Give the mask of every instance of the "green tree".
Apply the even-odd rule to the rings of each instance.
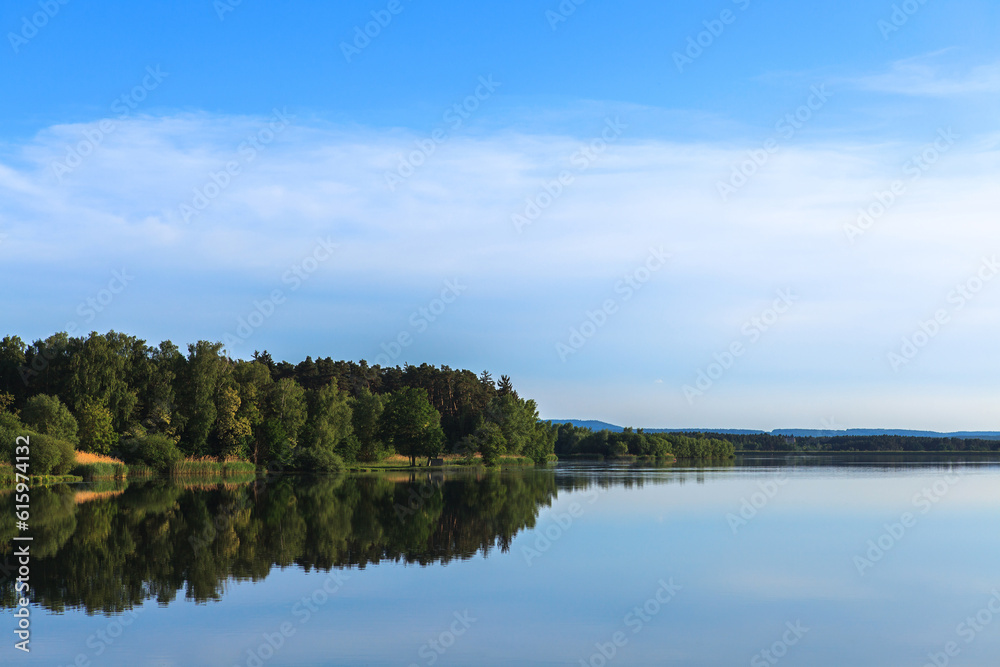
[[[262,457],[263,461],[289,462],[300,439],[300,432],[307,419],[307,405],[304,389],[290,378],[283,378],[268,386],[262,436],[264,441],[262,447]]]
[[[500,395],[492,401],[489,411],[490,420],[498,425],[502,432],[507,445],[507,451],[512,454],[523,454],[535,436],[535,428],[538,421],[538,411],[534,400],[522,400],[512,390]]]
[[[175,414],[177,393],[174,386],[183,370],[185,360],[176,345],[169,341],[164,341],[156,348],[148,348],[147,366],[137,388],[139,396],[141,424],[148,433],[162,433],[175,440],[178,435],[178,423]]]
[[[76,444],[78,441],[77,437],[78,427],[77,421],[68,409],[57,397],[40,394],[28,399],[21,414],[22,421],[30,428],[42,434],[46,434]]]
[[[0,392],[8,393],[17,400],[26,393],[30,370],[26,365],[26,354],[27,346],[18,336],[5,336],[0,342]]]
[[[558,434],[558,428],[549,422],[545,422],[537,421],[533,427],[532,433],[524,449],[523,453],[530,458],[537,464],[545,464],[549,459],[549,455],[554,452],[556,439]]]
[[[484,464],[489,467],[496,466],[499,462],[500,458],[507,450],[507,442],[500,428],[495,423],[487,423],[477,430],[475,437]]]
[[[179,422],[183,429],[181,444],[182,450],[190,454],[205,454],[209,451],[208,440],[217,419],[216,398],[221,381],[226,371],[226,360],[219,355],[223,344],[200,341],[196,344],[188,346],[189,354],[178,379]]]
[[[350,445],[352,430],[352,414],[347,393],[339,390],[335,383],[308,392],[308,418],[304,428],[301,447],[335,453],[348,460],[353,460],[357,454]]]
[[[386,402],[381,418],[381,434],[400,454],[409,457],[411,466],[415,466],[417,457],[433,457],[439,455],[444,445],[444,434],[440,424],[440,414],[429,402],[426,390],[406,387],[391,393]]]
[[[225,457],[231,457],[246,458],[248,445],[252,435],[252,429],[248,419],[238,415],[242,402],[236,389],[231,386],[220,389],[217,401],[216,438],[219,445],[219,454]]]
[[[359,395],[351,400],[353,431],[359,442],[358,460],[366,462],[372,462],[383,458],[385,453],[379,431],[379,422],[384,409],[383,400],[379,395],[373,394],[368,388],[363,388]]]
[[[264,463],[267,439],[264,424],[266,418],[268,390],[273,381],[268,366],[263,361],[237,362],[233,375],[241,402],[236,418],[245,420],[251,429],[248,454],[256,464]]]
[[[107,454],[118,444],[118,436],[114,430],[112,416],[110,410],[101,403],[91,400],[85,400],[78,414],[78,433],[80,450],[101,454]]]
[[[68,361],[65,393],[59,393],[73,409],[80,410],[85,400],[98,400],[111,411],[115,430],[123,432],[138,421],[138,394],[130,383],[135,383],[135,366],[148,360],[144,341],[110,330],[105,336],[94,331],[85,339],[70,339],[72,353]]]

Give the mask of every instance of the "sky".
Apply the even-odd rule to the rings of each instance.
[[[392,365],[427,363],[509,375],[521,394],[537,400],[542,418],[596,419],[644,427],[998,429],[1000,422],[996,331],[1000,322],[1000,242],[996,221],[1000,192],[1000,47],[996,39],[1000,3],[981,0],[825,3],[807,7],[785,0],[678,2],[576,0],[295,2],[276,5],[258,0],[149,1],[11,0],[0,7],[0,321],[3,332],[31,342],[58,332],[121,331],[157,342],[223,341],[232,357],[250,358],[257,349],[295,363],[309,355]]]

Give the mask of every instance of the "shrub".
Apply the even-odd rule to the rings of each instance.
[[[165,435],[154,434],[138,438],[130,438],[120,442],[119,457],[129,465],[138,464],[148,466],[160,472],[167,472],[182,458],[182,454],[173,441]]]
[[[502,455],[506,452],[507,443],[500,428],[495,423],[488,423],[478,429],[475,435],[484,465],[492,467],[498,464]]]
[[[26,426],[39,433],[63,439],[76,445],[78,426],[77,421],[66,406],[55,396],[41,394],[29,398],[21,414],[22,419]]]
[[[70,442],[44,434],[29,433],[30,441],[30,473],[36,475],[50,474],[55,475],[63,475],[68,473],[75,463],[75,452],[73,446]]]
[[[322,472],[324,473],[340,471],[344,469],[344,462],[338,455],[321,448],[301,448],[296,452],[294,462],[294,467],[302,471],[309,472]]]

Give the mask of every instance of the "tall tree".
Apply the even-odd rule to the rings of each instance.
[[[377,461],[381,457],[382,445],[379,430],[379,423],[384,408],[382,398],[364,388],[357,397],[351,400],[353,431],[359,442],[358,459],[365,462]]]
[[[357,454],[349,444],[349,440],[352,433],[352,417],[348,394],[339,390],[336,385],[331,384],[308,392],[308,419],[303,430],[302,447],[318,449],[337,454],[348,460],[353,460]]]
[[[248,452],[248,447],[252,434],[251,426],[247,418],[238,414],[242,403],[238,391],[233,387],[223,387],[219,392],[217,399],[217,418],[215,428],[215,433],[219,451],[219,455],[226,457],[245,458]]]
[[[390,394],[386,402],[381,421],[381,434],[400,454],[409,457],[411,466],[415,466],[417,457],[433,457],[439,455],[444,445],[444,434],[440,425],[440,414],[433,407],[428,399],[426,390],[406,387]]]
[[[182,450],[190,454],[207,454],[209,449],[208,441],[217,417],[216,397],[220,383],[226,371],[227,360],[220,355],[223,343],[211,343],[206,340],[188,346],[189,353],[178,383],[178,400],[183,423]]]
[[[21,399],[27,395],[27,384],[26,379],[30,370],[26,365],[26,356],[27,346],[18,336],[5,336],[0,342],[0,392],[8,393],[16,400]]]
[[[101,403],[90,399],[85,399],[78,413],[78,421],[79,427],[78,434],[80,450],[101,454],[108,454],[118,443],[118,437],[114,429],[112,415],[109,409]]]
[[[282,378],[268,386],[266,406],[263,425],[266,453],[263,459],[278,461],[284,463],[290,459],[299,441],[300,432],[307,419],[307,406],[304,389],[290,378]]]

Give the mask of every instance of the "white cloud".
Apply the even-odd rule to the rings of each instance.
[[[7,312],[50,312],[52,316],[22,325],[32,332],[59,325],[107,271],[127,261],[142,274],[132,288],[137,296],[93,325],[98,328],[173,318],[173,336],[183,341],[223,335],[255,299],[282,285],[281,274],[310,251],[316,238],[330,236],[342,249],[249,345],[292,358],[318,354],[370,359],[449,278],[461,277],[472,285],[462,300],[408,350],[409,359],[508,370],[534,384],[542,404],[559,405],[557,382],[605,378],[637,388],[610,403],[597,395],[571,414],[655,425],[731,425],[731,398],[774,414],[805,414],[811,401],[798,386],[836,384],[839,420],[847,426],[878,426],[848,421],[850,397],[857,387],[974,382],[1000,369],[992,351],[1000,284],[992,285],[902,374],[888,372],[884,354],[942,301],[953,284],[974,272],[983,255],[1000,251],[996,219],[1000,151],[969,136],[934,163],[852,247],[843,227],[904,173],[904,162],[925,145],[801,144],[784,146],[725,204],[715,188],[745,156],[745,148],[622,137],[582,172],[571,159],[592,138],[500,132],[450,139],[392,193],[384,177],[422,136],[295,121],[248,162],[238,148],[269,119],[199,115],[138,118],[120,124],[60,183],[51,166],[97,124],[56,126],[10,152],[0,165],[1,257],[11,271],[32,272],[36,279],[4,297]],[[721,381],[718,397],[687,413],[679,390],[784,286],[798,290],[804,304]],[[614,292],[615,283],[644,260],[651,245],[673,254],[667,266],[565,365],[554,354],[555,344]],[[574,173],[574,182],[520,235],[510,219],[564,169]],[[233,160],[241,170],[204,211],[185,224],[179,209]],[[792,400],[783,408],[757,399],[761,388],[780,386]],[[668,423],[658,415],[658,405],[674,413]],[[66,296],[67,276],[79,286]],[[827,415],[831,408],[817,404],[814,414]],[[644,420],[627,403],[643,406]]]
[[[1000,93],[1000,63],[990,63],[967,67],[950,67],[943,62],[943,57],[950,50],[936,52],[893,62],[886,72],[857,78],[850,82],[863,90],[912,96],[949,97]]]

